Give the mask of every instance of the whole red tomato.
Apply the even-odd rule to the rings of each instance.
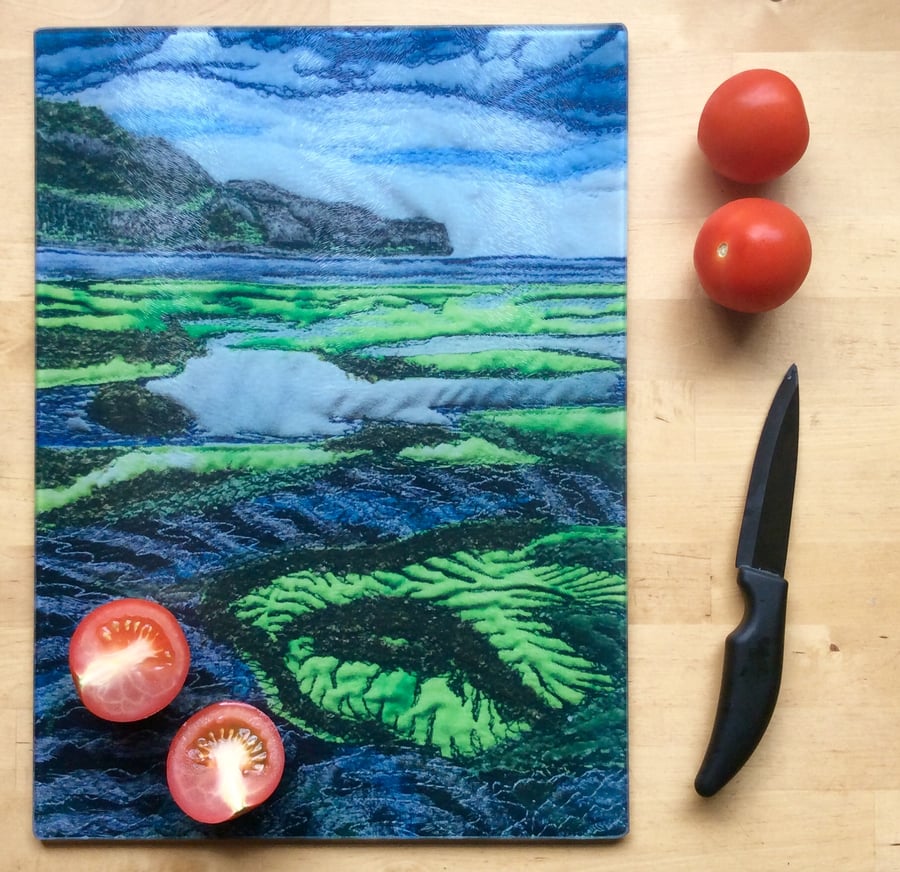
[[[768,311],[782,304],[794,294],[806,278],[811,264],[811,241],[805,225],[798,215],[782,204],[763,198],[742,198],[728,203],[712,213],[702,226],[695,243],[693,260],[701,285],[711,299],[730,309],[752,313]]]
[[[754,69],[739,73],[722,83],[709,98],[701,114],[698,129],[698,144],[714,169],[725,177],[741,183],[756,184],[768,181],[785,173],[798,162],[805,152],[809,141],[809,126],[803,99],[795,84],[785,75],[769,69]]]

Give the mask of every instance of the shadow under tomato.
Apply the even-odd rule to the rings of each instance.
[[[733,347],[740,348],[746,346],[764,332],[767,313],[744,313],[729,309],[706,297],[704,304],[704,313],[707,317],[712,329],[724,338],[725,343]],[[703,289],[698,285],[698,293],[705,295]]]

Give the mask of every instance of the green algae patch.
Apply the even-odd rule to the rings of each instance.
[[[219,472],[264,472],[333,464],[351,455],[303,445],[270,444],[266,445],[221,446],[160,446],[137,449],[117,457],[102,467],[91,471],[64,486],[52,488],[39,488],[36,493],[36,513],[40,514],[66,507],[90,497],[96,492],[147,475],[176,471],[197,476],[208,475]]]
[[[307,338],[283,336],[268,336],[261,333],[254,336],[244,337],[229,343],[231,348],[246,350],[269,350],[306,352],[311,346],[311,341]]]
[[[581,319],[600,318],[607,318],[612,315],[624,315],[626,311],[626,305],[624,301],[616,300],[601,305],[591,302],[561,302],[545,309],[545,317],[550,318],[577,318]]]
[[[524,452],[560,466],[589,470],[598,474],[612,487],[622,489],[625,483],[626,410],[620,407],[585,406],[492,410],[470,413],[463,418],[462,428],[465,435],[482,438],[503,448]]]
[[[107,362],[89,366],[65,369],[37,369],[36,374],[36,385],[38,389],[66,386],[81,386],[103,384],[114,382],[127,382],[139,379],[163,377],[171,375],[178,370],[178,366],[170,364],[130,363],[124,360],[120,355]]]
[[[525,286],[519,296],[524,301],[538,301],[575,298],[588,299],[594,298],[599,299],[624,298],[626,293],[626,285],[622,283],[579,283],[557,284],[532,283]]]
[[[434,464],[439,466],[460,465],[489,466],[507,464],[529,464],[539,462],[539,457],[522,452],[502,448],[484,439],[474,437],[460,442],[402,448],[398,454],[399,458],[416,462]]]
[[[586,439],[601,438],[624,439],[626,430],[626,409],[595,406],[579,407],[557,407],[495,411],[471,413],[468,417],[470,422],[489,421],[509,430],[546,437],[575,435]]]
[[[620,450],[626,437],[626,411],[623,407],[579,406],[480,411],[468,413],[463,420],[463,429],[466,434],[477,435],[504,446],[510,445],[543,455],[548,451],[559,454],[571,451],[576,444],[581,444],[583,450],[590,454],[593,448],[605,445]]]
[[[540,557],[560,556],[584,538],[584,531],[572,530],[571,535],[551,534],[514,551],[456,552],[400,567],[363,573],[304,570],[279,577],[237,599],[228,609],[239,641],[276,709],[287,719],[322,738],[337,741],[363,741],[380,737],[427,747],[448,758],[469,758],[531,733],[544,717],[614,693],[616,683],[608,668],[593,658],[590,643],[566,631],[558,613],[620,611],[625,608],[625,577],[602,568],[575,563],[541,562]],[[617,529],[605,529],[594,534],[609,539],[611,550],[621,552],[624,543]]]
[[[36,324],[37,328],[49,328],[72,327],[83,330],[95,331],[122,332],[130,330],[146,329],[147,325],[141,316],[134,314],[113,314],[105,315],[76,313],[62,316],[36,316]]]
[[[183,334],[198,342],[236,328],[259,334],[236,340],[237,347],[317,351],[334,357],[359,352],[374,345],[389,345],[444,336],[475,336],[495,334],[595,336],[625,334],[624,288],[619,285],[414,285],[271,285],[243,282],[147,279],[134,281],[39,282],[36,287],[37,329],[45,335],[64,330],[109,337],[106,361],[115,356],[119,335],[138,332],[161,335],[176,325]],[[409,363],[447,374],[477,372],[535,376],[593,371],[615,365],[610,361],[546,351],[509,350],[503,353],[484,352],[472,357],[443,355]],[[252,324],[282,324],[301,330],[327,324],[324,334],[290,338],[266,336]],[[167,360],[147,360],[156,365],[183,362],[180,355]],[[101,361],[71,360],[72,369]],[[53,360],[40,366],[52,369],[64,368]],[[67,334],[67,348],[79,347]],[[47,381],[47,385],[83,383]],[[52,373],[47,380],[65,377]]]
[[[426,340],[441,336],[481,336],[499,334],[598,336],[624,334],[626,318],[594,319],[558,318],[547,317],[540,307],[518,302],[515,298],[499,295],[489,305],[479,306],[470,299],[454,297],[446,301],[443,306],[426,308],[413,306],[396,309],[381,308],[370,313],[364,318],[339,321],[333,334],[316,338],[309,348],[332,354],[341,354],[360,350],[375,345],[387,345]],[[479,288],[479,296],[485,293],[485,288]]]
[[[543,376],[620,369],[620,364],[611,360],[549,351],[533,350],[500,349],[480,352],[415,355],[405,358],[409,362],[440,373],[491,374],[507,374],[523,376]]]

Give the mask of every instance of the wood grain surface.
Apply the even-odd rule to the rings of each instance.
[[[0,705],[6,729],[0,748],[0,818],[5,839],[0,869],[157,872],[259,869],[345,872],[667,870],[900,870],[900,177],[900,14],[894,0],[760,0],[601,2],[514,0],[403,3],[398,0],[263,0],[254,4],[232,0],[1,0],[0,5],[0,101],[3,128],[0,319],[2,454],[0,458]],[[629,303],[629,479],[631,834],[615,844],[364,844],[41,845],[31,834],[31,725],[33,578],[33,160],[32,31],[47,26],[165,25],[578,23],[625,22],[630,34]],[[813,269],[799,294],[781,310],[756,318],[732,317],[703,298],[690,265],[693,240],[705,216],[730,197],[760,191],[724,183],[707,169],[695,145],[696,123],[707,94],[731,73],[762,65],[790,74],[805,97],[811,123],[810,149],[794,171],[761,191],[792,206],[808,223],[814,246]],[[719,683],[723,637],[741,617],[732,559],[747,477],[760,425],[777,382],[791,361],[800,367],[801,451],[788,575],[790,587],[784,680],[778,706],[765,739],[737,778],[713,800],[698,799],[691,785],[708,737]]]

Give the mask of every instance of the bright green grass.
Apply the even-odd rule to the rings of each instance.
[[[41,388],[50,388],[64,386],[91,385],[167,376],[176,372],[177,366],[168,364],[154,365],[147,363],[128,363],[120,355],[105,363],[83,367],[67,369],[38,369],[36,376],[36,387]]]
[[[38,489],[36,493],[36,514],[65,507],[90,496],[95,490],[135,479],[144,474],[180,469],[197,475],[223,471],[248,472],[270,472],[279,470],[331,464],[366,453],[361,451],[341,453],[303,445],[265,444],[261,445],[183,446],[160,446],[137,449],[116,458],[103,467],[85,474],[69,485],[55,488]]]
[[[431,446],[412,446],[401,450],[398,455],[400,458],[440,466],[466,465],[471,466],[492,466],[502,464],[531,464],[540,461],[536,456],[522,452],[503,448],[481,438],[474,437],[459,442],[451,443],[443,443]]]
[[[420,605],[424,614],[445,615],[449,633],[474,633],[490,647],[509,680],[522,686],[503,691],[509,699],[518,695],[552,711],[578,705],[589,695],[610,691],[614,681],[587,656],[557,636],[542,615],[545,611],[577,605],[584,607],[625,606],[625,581],[621,576],[582,565],[540,562],[534,556],[565,543],[557,536],[553,542],[538,540],[517,551],[462,552],[430,558],[395,571],[374,571],[368,574],[301,571],[276,579],[241,598],[231,608],[238,621],[260,629],[274,648],[282,651],[285,674],[273,675],[255,666],[275,708],[302,728],[310,728],[299,709],[283,702],[291,694],[279,692],[284,680],[317,709],[351,724],[374,722],[403,740],[435,748],[446,757],[469,757],[531,730],[528,718],[505,713],[513,710],[496,702],[489,688],[497,675],[467,675],[460,670],[468,651],[454,651],[452,639],[434,639],[429,645],[450,645],[444,652],[420,649],[421,668],[416,668],[407,650],[422,646],[421,638],[384,637],[377,625],[368,629],[378,649],[404,651],[406,665],[382,664],[361,655],[367,640],[359,639],[356,658],[328,653],[329,640],[304,634],[303,627],[315,626],[315,617],[332,609],[359,609],[355,622],[386,599],[398,610]],[[332,720],[332,731],[322,738],[341,739],[338,724]]]
[[[187,320],[182,322],[182,328],[189,337],[202,340],[208,337],[221,335],[234,332],[241,333],[258,333],[262,335],[273,329],[278,329],[276,325],[268,324],[252,318],[227,318],[221,319],[217,318],[213,320]]]
[[[594,305],[583,302],[573,303],[561,303],[545,309],[545,318],[593,318],[608,317],[612,315],[624,315],[626,311],[626,305],[624,300],[616,300],[602,305]]]
[[[615,361],[578,355],[539,350],[499,349],[479,352],[416,355],[406,358],[409,362],[433,369],[448,372],[485,373],[513,370],[523,375],[549,375],[620,369],[620,365]]]
[[[613,335],[625,333],[625,318],[593,323],[575,319],[549,319],[536,308],[519,305],[512,301],[501,300],[493,307],[470,307],[460,300],[449,300],[440,310],[415,310],[407,309],[375,312],[365,319],[349,320],[328,336],[311,337],[306,350],[321,350],[332,355],[357,351],[372,345],[387,345],[446,336],[508,334],[535,335]]]
[[[67,326],[76,327],[85,330],[116,332],[122,332],[130,330],[164,330],[164,324],[158,321],[151,324],[148,320],[135,313],[115,315],[75,314],[65,316],[37,317],[36,322],[37,326],[43,328],[51,328]]]
[[[315,352],[336,357],[357,353],[375,345],[394,345],[446,336],[487,336],[492,334],[594,336],[624,334],[626,325],[621,285],[454,285],[306,286],[266,285],[243,282],[146,280],[84,284],[41,282],[37,285],[37,325],[43,332],[67,326],[99,335],[124,332],[163,333],[178,324],[190,337],[201,340],[233,331],[245,333],[236,343],[237,347]],[[511,351],[465,355],[421,355],[410,362],[444,373],[519,373],[526,377],[594,371],[617,366],[612,362],[549,351]],[[131,376],[114,357],[121,352],[110,339],[109,358],[102,367],[79,368],[77,359],[65,359],[75,366],[39,377],[39,385],[87,384],[165,374],[165,369],[144,369],[141,361],[132,361]],[[307,332],[290,337],[273,337],[255,325],[282,325]],[[183,365],[183,360],[155,360],[153,364]],[[596,308],[584,302],[593,295],[598,300]]]
[[[605,298],[624,297],[626,292],[626,284],[618,283],[582,283],[560,284],[538,284],[525,285],[519,296],[523,301],[536,301],[554,299],[579,298]]]
[[[544,436],[549,440],[559,436],[573,436],[589,440],[603,438],[624,439],[626,434],[626,412],[624,408],[614,408],[587,406],[583,407],[556,407],[512,410],[496,410],[469,413],[465,420],[474,424],[484,421],[526,434]]]
[[[88,286],[41,282],[36,289],[38,305],[67,304],[73,313],[42,318],[42,326],[74,325],[92,329],[161,329],[167,318],[192,319],[208,317],[273,317],[303,326],[322,319],[371,314],[365,325],[399,338],[427,338],[438,334],[430,319],[451,320],[459,332],[476,333],[504,331],[541,332],[542,314],[528,307],[530,301],[592,296],[607,297],[619,295],[622,289],[616,285],[528,286],[512,289],[505,285],[483,286],[452,285],[442,286],[288,286],[233,282],[144,280],[132,282],[97,282]],[[467,298],[493,296],[498,300],[493,307],[466,306]],[[583,325],[571,325],[574,333],[621,332],[623,326],[592,329]],[[565,324],[555,324],[553,332],[568,332]],[[359,346],[359,340],[351,335],[344,341]],[[424,323],[410,332],[419,319]]]

